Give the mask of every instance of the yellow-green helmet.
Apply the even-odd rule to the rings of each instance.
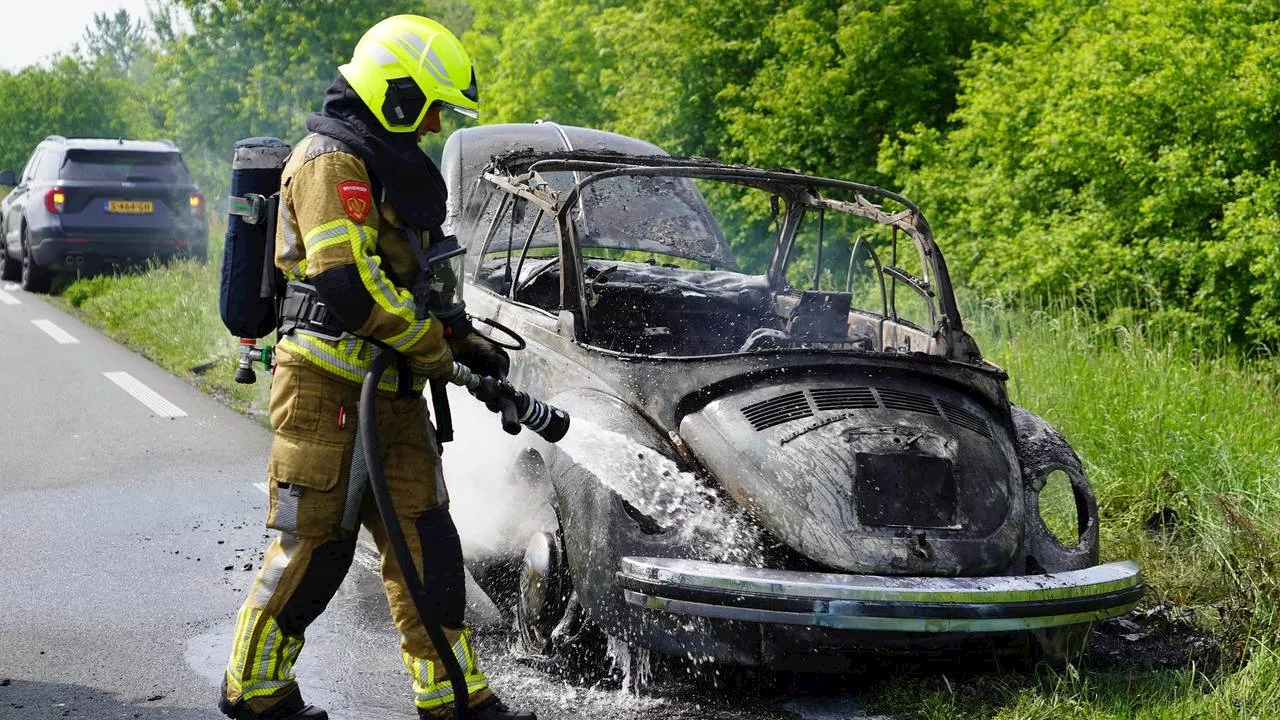
[[[435,103],[473,118],[478,117],[478,94],[473,65],[469,55],[455,36],[439,22],[415,15],[398,15],[383,20],[368,30],[357,44],[350,62],[339,67],[339,71],[386,129],[393,132],[413,132],[422,121],[430,107]]]

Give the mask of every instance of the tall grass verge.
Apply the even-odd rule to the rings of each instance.
[[[264,402],[266,381],[247,386],[234,383],[237,342],[222,325],[218,309],[219,274],[222,245],[221,227],[210,230],[209,263],[187,260],[153,265],[141,273],[99,276],[77,280],[66,286],[58,300],[92,325],[176,375],[191,379],[203,390],[220,396],[240,411],[258,410]]]
[[[1064,432],[1085,462],[1098,495],[1104,553],[1110,558],[1131,557],[1142,563],[1156,599],[1198,609],[1201,621],[1231,633],[1231,640],[1243,649],[1249,637],[1275,639],[1280,587],[1280,422],[1275,421],[1280,404],[1276,362],[1264,359],[1248,361],[1230,353],[1206,354],[1175,334],[1152,333],[1140,325],[1097,324],[1080,310],[1064,308],[1049,312],[989,310],[975,317],[979,342],[990,359],[1010,371],[1009,390],[1013,401],[1040,414]]]

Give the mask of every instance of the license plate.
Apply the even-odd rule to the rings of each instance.
[[[150,214],[154,212],[154,202],[149,200],[145,201],[117,200],[108,200],[105,208],[108,213],[133,214]]]

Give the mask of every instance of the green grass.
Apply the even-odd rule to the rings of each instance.
[[[1207,676],[1194,669],[1155,672],[1117,672],[1071,671],[1056,673],[1042,668],[1033,674],[992,674],[964,679],[953,679],[940,675],[891,679],[869,689],[879,709],[915,718],[938,720],[991,718],[1001,720],[1089,719],[1180,720],[1219,718],[1280,718],[1280,659],[1275,650],[1258,645],[1250,662],[1238,671]]]
[[[871,683],[866,696],[882,710],[917,718],[1261,718],[1280,717],[1280,588],[1280,383],[1280,362],[1267,358],[1243,360],[1228,350],[1210,355],[1182,336],[1162,335],[1132,324],[1099,324],[1084,313],[1064,308],[1050,312],[986,308],[975,313],[969,324],[989,358],[1009,371],[1012,400],[1044,416],[1067,435],[1087,466],[1100,502],[1103,559],[1132,558],[1142,564],[1151,589],[1143,605],[1169,602],[1212,639],[1223,655],[1218,666],[1149,671],[1120,669],[948,676],[934,672]],[[241,387],[233,382],[235,339],[225,332],[217,315],[217,260],[206,265],[184,262],[134,275],[77,281],[66,288],[62,300],[84,318],[176,374],[188,377],[242,409],[262,403],[267,383]],[[1167,507],[1178,514],[1178,522],[1163,533],[1149,534],[1143,524]],[[211,360],[215,366],[197,378],[189,368]],[[214,232],[209,257],[220,258],[220,238]]]
[[[259,370],[259,382],[253,386],[234,383],[237,342],[222,325],[218,309],[219,270],[222,245],[221,228],[210,228],[209,262],[183,261],[153,266],[143,273],[103,276],[78,280],[66,286],[55,299],[89,323],[178,376],[188,378],[204,391],[213,393],[241,411],[260,411],[265,402],[266,383]],[[193,369],[209,363],[213,365],[197,374]]]
[[[1099,501],[1104,555],[1109,558],[1130,557],[1141,561],[1154,588],[1154,599],[1205,609],[1208,617],[1235,624],[1226,629],[1248,634],[1253,623],[1274,630],[1280,563],[1280,441],[1278,365],[1270,360],[1243,361],[1229,353],[1207,356],[1190,348],[1177,338],[1154,337],[1137,327],[1095,325],[1079,311],[1064,310],[1056,313],[1030,312],[985,313],[977,317],[978,339],[987,356],[1010,372],[1009,391],[1013,401],[1042,415],[1066,435],[1088,467]],[[1152,538],[1142,527],[1147,520],[1168,507],[1180,518],[1170,531]]]

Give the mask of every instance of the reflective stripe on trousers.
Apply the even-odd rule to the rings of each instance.
[[[365,419],[339,410],[358,406],[359,387],[333,378],[312,363],[296,360],[285,350],[273,376],[271,415],[276,435],[268,465],[270,484],[269,526],[281,532],[267,550],[260,569],[240,611],[226,672],[228,702],[244,702],[252,713],[266,713],[297,689],[293,666],[302,648],[305,629],[318,617],[337,592],[357,551],[357,522],[367,528],[382,556],[381,574],[393,620],[402,635],[401,649],[413,678],[415,694],[432,713],[447,713],[453,698],[446,675],[414,607],[371,493],[365,486],[366,468],[355,447],[358,427]],[[447,544],[451,520],[443,527],[448,497],[424,398],[420,395],[406,398],[378,395],[375,418],[384,455],[386,480],[417,572],[423,577],[461,577],[461,548]],[[490,694],[470,643],[461,629],[447,629],[446,636],[465,671],[473,705],[486,701]],[[452,593],[450,583],[432,582],[429,588]],[[462,625],[462,611],[445,625]]]
[[[438,668],[435,662],[403,653],[403,660],[413,679],[413,685],[416,707],[426,710],[433,710],[452,704],[455,697],[452,685],[447,676],[442,665]],[[463,671],[467,684],[468,695],[473,696],[480,691],[488,687],[487,677],[478,669],[470,638],[470,630],[466,629],[459,633],[452,647],[454,655]],[[446,631],[448,635],[454,635],[453,631]]]
[[[273,617],[264,613],[262,609],[246,606],[240,610],[226,674],[228,689],[231,694],[246,701],[256,698],[272,696],[284,689],[291,688],[295,681],[293,666],[303,646],[303,639],[284,635]]]

